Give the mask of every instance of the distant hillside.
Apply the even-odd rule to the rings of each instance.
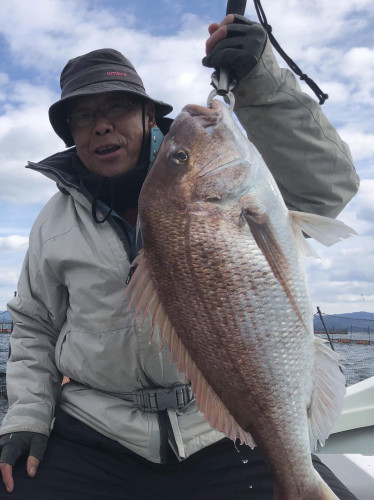
[[[12,321],[10,316],[8,312],[9,311],[3,311],[1,312],[0,313],[0,323],[12,322],[10,321]]]
[[[360,312],[336,314],[332,315],[323,315],[324,321],[328,330],[331,331],[349,330],[362,331],[374,330],[374,313],[360,311]],[[320,331],[324,329],[322,323],[318,314],[314,314],[314,329]]]

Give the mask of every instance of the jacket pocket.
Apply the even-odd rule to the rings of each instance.
[[[120,395],[133,391],[134,390],[145,385],[143,370],[139,362],[137,340],[131,327],[95,333],[84,331],[67,330],[65,334],[60,336],[56,350],[56,363],[60,371],[74,380],[94,389]]]

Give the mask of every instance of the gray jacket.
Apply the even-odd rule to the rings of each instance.
[[[32,228],[29,245],[18,287],[18,295],[8,305],[15,325],[11,340],[12,353],[7,368],[8,395],[10,406],[1,428],[0,434],[28,430],[50,435],[56,402],[68,413],[150,461],[160,462],[168,439],[179,458],[185,458],[224,437],[211,428],[194,402],[182,410],[171,409],[161,414],[144,412],[133,405],[132,394],[134,390],[150,387],[171,387],[177,383],[184,383],[184,374],[178,374],[177,367],[169,362],[169,353],[166,344],[159,353],[158,332],[149,343],[150,319],[140,328],[140,318],[132,324],[133,314],[127,310],[128,300],[124,295],[130,264],[128,245],[120,221],[113,216],[100,226],[92,220],[90,199],[69,167],[73,151],[69,150],[49,158],[33,167],[57,182],[61,190],[44,207]],[[343,143],[314,100],[302,93],[294,77],[289,71],[280,69],[268,45],[261,60],[236,88],[236,113],[241,123],[261,153],[279,185],[286,202],[290,208],[335,217],[358,190],[358,180],[347,145]],[[72,381],[61,389],[62,374],[71,377]]]

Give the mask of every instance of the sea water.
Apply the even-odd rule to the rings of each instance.
[[[362,332],[349,331],[346,333],[336,334],[330,332],[330,337],[334,350],[343,358],[341,362],[343,373],[346,379],[346,385],[349,386],[374,376],[374,333],[366,334]],[[327,334],[317,336],[327,340]],[[363,341],[369,343],[360,343]]]

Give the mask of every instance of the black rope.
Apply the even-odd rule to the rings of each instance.
[[[273,46],[285,61],[295,74],[299,76],[301,80],[305,82],[312,90],[315,94],[319,100],[319,104],[322,105],[328,98],[328,94],[325,94],[315,82],[305,74],[302,71],[297,65],[284,51],[279,44],[275,38],[272,33],[272,27],[268,24],[266,16],[262,6],[260,0],[254,0],[254,5],[260,22],[263,27],[266,31]]]

